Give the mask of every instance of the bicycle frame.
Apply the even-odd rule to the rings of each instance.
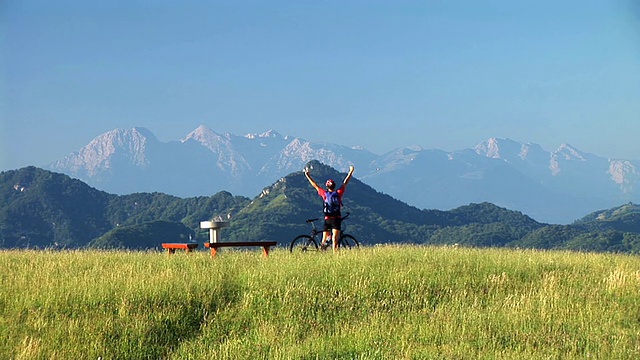
[[[294,252],[295,249],[305,252],[311,250],[322,250],[326,249],[326,244],[322,244],[322,242],[317,240],[317,236],[325,231],[317,229],[315,222],[321,219],[317,218],[313,219],[307,219],[306,222],[311,224],[312,228],[309,235],[300,235],[293,239],[290,245],[290,252]],[[338,247],[347,248],[355,248],[359,247],[358,241],[351,235],[344,232],[345,227],[343,224],[338,241]],[[341,218],[344,220],[349,217],[350,213],[345,213],[347,214]],[[330,236],[326,243],[332,240]]]

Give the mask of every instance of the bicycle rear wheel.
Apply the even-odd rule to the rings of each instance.
[[[290,247],[290,252],[297,252],[318,251],[318,245],[314,238],[308,235],[299,235],[291,242]]]
[[[342,234],[339,240],[339,244],[340,248],[349,249],[354,249],[359,247],[359,243],[358,242],[352,235],[348,234]]]

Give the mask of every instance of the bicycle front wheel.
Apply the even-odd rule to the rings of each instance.
[[[341,248],[348,249],[354,249],[359,247],[359,243],[358,242],[352,235],[348,234],[344,234],[340,236],[339,245]]]
[[[308,235],[299,235],[291,242],[290,247],[290,252],[297,252],[318,251],[318,245],[314,238]]]

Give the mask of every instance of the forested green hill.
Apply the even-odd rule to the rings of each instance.
[[[184,229],[183,238],[195,233],[200,221],[219,215],[236,212],[248,204],[250,199],[243,197],[236,197],[227,192],[221,192],[210,197],[200,197],[183,199],[159,193],[142,193],[120,196],[104,193],[68,176],[32,167],[0,173],[0,248],[80,248],[86,246],[93,241],[103,247],[110,247],[110,238],[96,240],[104,235],[111,236],[114,229],[126,229],[138,226],[148,227],[147,222],[164,221],[182,225]],[[161,228],[155,229],[151,228],[141,233],[133,229],[129,230],[138,235],[123,240],[120,236],[113,239],[113,247],[123,248],[141,248],[143,244],[150,244],[151,239],[158,244],[164,241],[177,241],[175,232],[168,232]],[[139,234],[146,235],[142,239]]]
[[[210,196],[183,199],[160,193],[139,193],[121,196],[104,193],[68,176],[32,167],[0,173],[0,248],[81,248],[86,247],[136,249],[158,248],[162,242],[193,241],[207,241],[207,232],[198,228],[199,222],[219,217],[231,220],[231,226],[223,231],[223,240],[251,240],[272,239],[285,246],[295,235],[309,232],[310,228],[305,219],[321,217],[322,201],[300,171],[279,179],[253,200],[223,192]],[[640,206],[632,204],[595,212],[569,225],[542,224],[519,212],[502,208],[490,203],[471,204],[447,211],[418,209],[371,188],[354,177],[349,184],[344,199],[344,212],[351,212],[346,231],[356,236],[364,245],[392,243],[443,244],[478,247],[512,247],[634,253],[640,252]],[[340,183],[346,174],[313,160],[308,165],[312,170],[311,174],[320,184],[330,177]]]

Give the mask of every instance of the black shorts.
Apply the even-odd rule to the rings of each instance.
[[[341,217],[327,217],[325,218],[324,229],[325,231],[332,230],[332,229],[341,230],[341,225],[342,221]]]

